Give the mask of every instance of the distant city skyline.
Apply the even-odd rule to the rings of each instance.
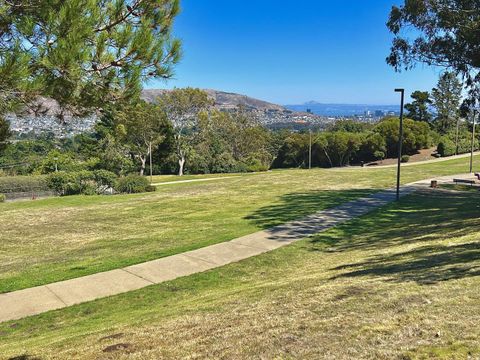
[[[176,20],[174,34],[183,41],[184,57],[176,69],[175,79],[166,82],[156,81],[146,84],[147,88],[199,87],[239,93],[282,105],[301,104],[310,101],[322,103],[343,104],[390,105],[398,103],[398,95],[392,91],[397,87],[404,87],[408,95],[415,90],[430,90],[436,83],[441,69],[422,67],[398,74],[385,63],[392,37],[385,25],[392,5],[402,3],[397,0],[381,0],[374,2],[360,2],[352,0],[333,2],[306,0],[287,6],[272,0],[252,1],[182,0],[182,12]]]

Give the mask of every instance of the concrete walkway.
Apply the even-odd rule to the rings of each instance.
[[[140,264],[82,277],[4,294],[0,294],[0,322],[22,318],[28,316],[138,289],[218,267],[270,251],[287,245],[333,227],[341,223],[362,215],[395,200],[395,192],[391,190],[378,192],[367,197],[348,202],[334,208],[318,212],[298,221],[294,221],[267,230],[261,231],[226,242]],[[402,187],[401,196],[410,194],[421,186],[429,186],[430,180],[407,185]],[[444,181],[450,180],[454,177],[449,175]]]
[[[159,186],[177,184],[188,183],[199,182],[203,182],[228,179],[241,177],[239,176],[241,175],[235,175],[231,176],[221,177],[208,178],[198,179],[180,180],[157,183],[150,184],[154,186]]]

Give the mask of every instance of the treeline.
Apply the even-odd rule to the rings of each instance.
[[[397,156],[398,150],[398,140],[399,118],[386,118],[376,124],[363,123],[351,120],[338,121],[326,131],[315,134],[305,133],[292,134],[286,137],[273,164],[274,167],[307,167],[309,160],[309,151],[311,142],[312,156],[312,166],[321,167],[338,167],[383,159]],[[403,154],[408,156],[416,153],[421,149],[430,147],[438,136],[429,128],[428,124],[408,119],[404,119],[404,128]]]
[[[0,149],[0,174],[17,175],[63,173],[76,175],[64,175],[62,188],[56,188],[57,192],[74,193],[81,189],[88,188],[90,193],[99,192],[106,187],[115,187],[116,179],[135,173],[141,176],[148,174],[197,174],[264,171],[272,168],[309,167],[311,149],[311,165],[319,167],[339,167],[397,157],[399,118],[386,118],[374,124],[349,120],[337,121],[324,131],[269,130],[262,126],[241,108],[228,112],[217,111],[206,93],[198,89],[186,88],[166,92],[152,103],[139,100],[119,103],[102,109],[100,119],[93,131],[67,139],[56,139],[50,134],[3,143]],[[428,93],[418,91],[412,94],[413,102],[406,105],[407,117],[404,121],[403,161],[420,150],[437,146],[439,156],[446,156],[469,151],[471,146],[471,124],[462,118],[458,80],[447,73],[440,78],[438,87],[432,91],[434,101]],[[9,134],[8,129],[2,124],[3,134]],[[478,150],[478,136],[474,142],[474,148]],[[431,112],[432,106],[438,110],[435,114]]]

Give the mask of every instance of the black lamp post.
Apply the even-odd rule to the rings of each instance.
[[[397,178],[396,193],[396,200],[399,201],[400,199],[400,181],[401,159],[402,154],[403,134],[403,116],[404,102],[404,98],[405,90],[403,89],[395,89],[395,92],[400,92],[401,94],[400,120],[399,131],[398,152]]]

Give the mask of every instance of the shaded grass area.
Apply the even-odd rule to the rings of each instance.
[[[229,240],[322,210],[329,208],[379,189],[393,186],[395,181],[395,169],[372,169],[352,168],[346,169],[284,170],[248,175],[204,183],[175,184],[159,188],[156,193],[150,194],[110,196],[78,196],[46,199],[38,201],[0,204],[0,292],[10,291],[108,270],[159,258]],[[433,176],[464,172],[468,170],[468,159],[459,159],[443,163],[408,167],[403,170],[402,182],[408,182]],[[475,157],[475,167],[480,164],[480,157]]]
[[[251,358],[372,359],[455,359],[476,358],[480,356],[480,298],[479,204],[480,195],[439,191],[418,193],[372,213],[290,246],[228,266],[128,293],[0,325],[0,351],[5,357],[26,356],[45,358],[165,359],[184,358]]]

